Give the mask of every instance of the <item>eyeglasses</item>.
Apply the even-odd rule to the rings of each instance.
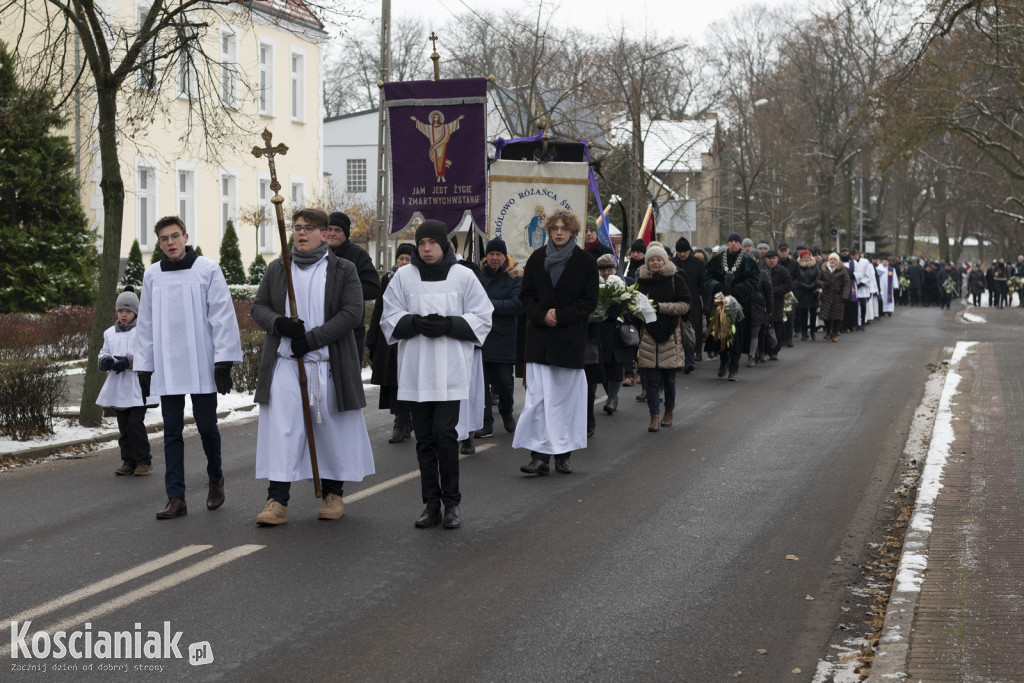
[[[293,234],[307,234],[316,230],[323,230],[315,226],[307,225],[293,225],[291,230]]]
[[[172,242],[177,242],[185,236],[181,233],[175,233],[170,235],[161,236],[157,239],[160,243],[165,244]]]

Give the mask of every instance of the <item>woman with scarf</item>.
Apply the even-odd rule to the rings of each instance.
[[[401,443],[412,434],[412,419],[409,407],[397,399],[398,380],[397,375],[397,346],[387,344],[380,329],[380,320],[383,307],[383,294],[399,268],[409,264],[416,249],[414,245],[409,243],[402,243],[397,246],[395,263],[381,280],[380,294],[375,302],[366,339],[366,346],[369,351],[371,363],[371,383],[380,387],[378,408],[389,410],[394,416],[394,424],[389,443]]]
[[[794,291],[796,298],[796,308],[795,331],[801,334],[801,341],[815,340],[817,310],[819,302],[818,295],[821,290],[821,270],[810,250],[802,249],[798,253],[798,264],[797,276],[794,280]]]
[[[579,220],[573,212],[558,210],[547,218],[544,228],[550,238],[546,246],[533,252],[526,263],[520,296],[526,321],[524,354],[527,388],[524,407],[516,427],[512,447],[530,449],[532,461],[520,468],[523,473],[537,476],[549,473],[550,458],[554,454],[556,470],[565,474],[572,473],[570,458],[572,451],[586,447],[587,413],[587,380],[584,370],[588,317],[597,307],[599,275],[596,260],[578,246],[576,240],[580,230]]]
[[[821,273],[821,284],[822,290],[818,315],[823,322],[826,340],[834,342],[838,341],[839,328],[843,323],[845,305],[849,297],[851,283],[849,270],[842,264],[839,254],[834,252],[829,255],[827,263],[822,266]]]
[[[675,373],[685,365],[683,342],[680,327],[681,318],[690,311],[690,294],[684,278],[669,259],[666,250],[655,241],[648,246],[645,256],[645,265],[638,273],[638,290],[652,300],[657,314],[657,319],[644,325],[638,352],[638,366],[642,373],[650,415],[649,432],[657,432],[661,426],[668,427],[672,426],[675,401]],[[660,394],[663,388],[665,397],[665,417],[660,416]]]

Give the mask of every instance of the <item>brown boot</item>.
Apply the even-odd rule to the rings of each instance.
[[[276,500],[270,499],[267,502],[264,510],[257,516],[256,521],[259,526],[269,526],[282,524],[287,522],[287,512],[286,507]]]
[[[660,425],[660,416],[656,413],[651,415],[651,419],[648,428],[648,432],[655,432],[659,431]]]
[[[661,427],[671,427],[672,425],[674,407],[666,407],[664,415],[660,423]]]

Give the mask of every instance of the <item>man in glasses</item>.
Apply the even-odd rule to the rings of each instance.
[[[190,395],[193,413],[207,460],[208,488],[207,509],[218,509],[224,503],[224,481],[221,463],[221,439],[217,424],[217,393],[226,394],[232,390],[231,366],[243,362],[239,331],[230,292],[218,263],[199,255],[189,246],[186,225],[175,215],[158,220],[154,229],[164,255],[163,259],[147,268],[143,280],[134,350],[134,368],[138,373],[144,401],[150,395],[159,396],[164,424],[165,487],[168,500],[156,519],[170,519],[186,515],[183,432],[185,395]]]
[[[351,220],[344,212],[330,213],[328,226],[324,232],[327,242],[335,255],[353,264],[356,268],[359,277],[362,293],[362,300],[375,302],[381,292],[380,278],[368,253],[350,240]],[[365,329],[361,320],[354,332],[360,362],[363,357]]]

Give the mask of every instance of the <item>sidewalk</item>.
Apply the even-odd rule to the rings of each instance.
[[[949,681],[1024,681],[1024,476],[1017,478],[1024,465],[1024,365],[1020,359],[1020,343],[959,343],[950,365],[912,519],[870,680]]]

